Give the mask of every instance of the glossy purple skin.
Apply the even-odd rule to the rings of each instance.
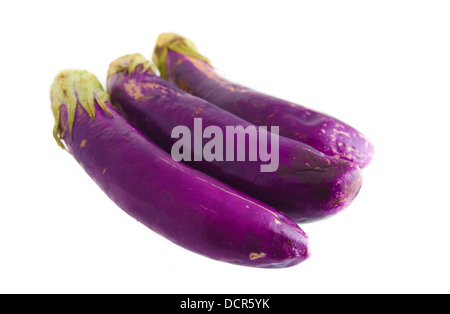
[[[357,195],[362,183],[362,175],[357,165],[342,159],[327,156],[302,143],[280,136],[279,145],[279,169],[275,172],[261,172],[261,161],[224,161],[186,161],[189,165],[262,201],[281,211],[297,222],[311,222],[331,216],[347,207]],[[252,124],[202,99],[192,96],[152,73],[138,71],[131,75],[119,72],[108,78],[108,91],[114,106],[134,124],[148,135],[160,146],[170,153],[173,145],[179,139],[170,137],[175,126],[187,126],[194,134],[194,118],[202,118],[203,129],[209,126],[219,126],[224,134],[224,143],[226,139],[225,126],[239,126],[246,128]],[[238,150],[235,140],[234,152]],[[248,141],[246,141],[246,151],[248,151]],[[205,138],[203,145],[210,140]]]
[[[267,95],[233,83],[221,77],[206,63],[200,60],[180,54],[169,49],[166,60],[166,73],[169,81],[190,93],[206,100],[256,125],[280,126],[280,135],[305,143],[330,156],[336,156],[357,163],[362,169],[369,164],[374,153],[374,147],[365,136],[347,124],[333,117],[281,99]]]
[[[246,266],[270,268],[294,266],[309,257],[308,238],[295,222],[276,210],[184,164],[173,161],[171,156],[150,140],[107,104],[112,117],[105,113],[96,104],[96,117],[93,122],[83,109],[77,108],[72,140],[67,129],[67,111],[64,104],[61,109],[61,129],[65,131],[64,142],[73,156],[108,196],[127,213],[151,229],[175,243],[189,250],[220,261]]]

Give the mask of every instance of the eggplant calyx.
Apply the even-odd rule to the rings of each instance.
[[[137,54],[131,54],[120,57],[113,61],[110,65],[108,71],[108,78],[119,72],[124,72],[130,75],[138,71],[142,73],[147,72],[154,74],[155,66],[140,54],[136,53]]]
[[[81,70],[62,70],[56,77],[51,87],[50,96],[51,94],[51,105],[55,120],[55,125],[53,131],[53,135],[57,143],[61,148],[66,149],[61,140],[64,136],[61,130],[61,119],[60,114],[62,105],[66,106],[68,114],[69,133],[71,137],[74,123],[77,106],[81,105],[92,120],[94,120],[96,110],[95,105],[96,103],[106,112],[111,115],[106,106],[106,101],[109,101],[109,95],[103,89],[102,85],[94,75],[87,71]]]
[[[166,63],[167,53],[169,49],[176,52],[181,54],[199,59],[205,62],[211,66],[209,59],[200,54],[197,49],[195,44],[191,41],[177,34],[173,33],[163,33],[158,36],[156,44],[153,53],[153,61],[160,72],[162,78],[167,80]]]

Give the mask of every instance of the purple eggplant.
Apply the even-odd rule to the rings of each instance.
[[[265,161],[255,150],[255,146],[250,146],[250,141],[234,141],[231,146],[225,145],[228,139],[227,128],[233,126],[238,137],[245,138],[247,129],[253,128],[259,130],[255,125],[204,100],[183,91],[155,74],[148,60],[138,53],[121,57],[111,63],[109,70],[107,87],[113,104],[125,117],[157,143],[161,147],[168,152],[173,152],[173,148],[179,140],[172,136],[174,130],[180,126],[187,127],[192,133],[196,132],[196,119],[201,119],[202,127],[205,131],[210,127],[219,128],[224,138],[221,147],[224,156],[228,156],[229,148],[232,152],[245,151],[247,158],[230,160],[223,158],[207,159],[196,156],[193,148],[196,144],[192,137],[190,157],[183,159],[189,165],[267,204],[284,213],[297,222],[310,222],[329,217],[344,209],[354,200],[360,189],[362,182],[361,171],[357,165],[346,160],[328,156],[303,143],[279,136],[278,145],[278,168],[272,172],[262,172],[261,167]],[[210,138],[203,138],[199,146],[203,150],[209,142]],[[256,130],[257,137],[261,134]],[[253,153],[254,159],[249,158]]]
[[[159,36],[154,50],[153,59],[160,72],[162,77],[173,83],[185,91],[202,98],[254,124],[272,126],[279,126],[280,135],[305,143],[330,156],[336,156],[357,163],[362,169],[369,164],[374,154],[374,148],[370,141],[362,134],[347,124],[326,114],[274,97],[259,92],[231,82],[222,77],[215,72],[208,59],[200,54],[193,43],[187,39],[172,33],[164,33]]]
[[[105,92],[95,76],[86,71],[69,70],[61,72],[56,78],[51,89],[52,107],[56,122],[53,135],[60,146],[67,149],[90,176],[113,201],[127,213],[154,231],[175,243],[189,250],[216,260],[246,266],[276,268],[292,266],[305,260],[309,256],[308,238],[295,222],[276,210],[211,177],[182,163],[175,162],[168,153],[163,150],[134,126],[113,108],[109,100],[109,95]]]

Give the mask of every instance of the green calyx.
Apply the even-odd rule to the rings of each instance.
[[[95,102],[107,113],[111,114],[107,108],[105,102],[109,100],[109,95],[104,91],[102,86],[95,76],[87,71],[79,70],[64,70],[57,75],[52,85],[50,93],[51,95],[51,105],[55,120],[55,125],[53,131],[53,136],[60,147],[65,148],[61,140],[64,137],[62,133],[60,124],[61,120],[60,113],[62,104],[66,106],[68,114],[69,133],[72,137],[73,126],[77,107],[79,104],[88,114],[91,119],[95,120]]]
[[[139,69],[141,73],[148,72],[154,74],[154,65],[140,54],[129,54],[116,59],[110,65],[108,71],[108,78],[115,74],[119,72],[124,72],[130,75],[134,73]]]
[[[194,43],[191,41],[177,34],[173,33],[163,33],[158,36],[156,44],[154,49],[153,56],[153,61],[160,72],[162,78],[167,79],[166,65],[167,53],[169,49],[184,55],[196,58],[202,60],[211,66],[209,59],[208,59],[199,53]]]

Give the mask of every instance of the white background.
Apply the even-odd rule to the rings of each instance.
[[[450,5],[447,1],[167,1],[2,1],[0,5],[1,58],[0,93],[0,293],[415,293],[450,292],[449,250],[450,192],[449,152],[450,60]],[[192,39],[224,77],[265,92],[331,114],[360,130],[372,141],[376,149],[376,158],[364,171],[365,180],[360,194],[349,208],[331,219],[301,226],[310,237],[313,254],[309,260],[292,268],[273,270],[248,268],[214,261],[180,248],[146,228],[127,215],[107,198],[70,155],[59,148],[52,138],[53,117],[50,109],[49,88],[56,74],[66,68],[85,69],[95,73],[104,84],[109,63],[121,55],[138,52],[150,58],[157,35],[171,30]]]

